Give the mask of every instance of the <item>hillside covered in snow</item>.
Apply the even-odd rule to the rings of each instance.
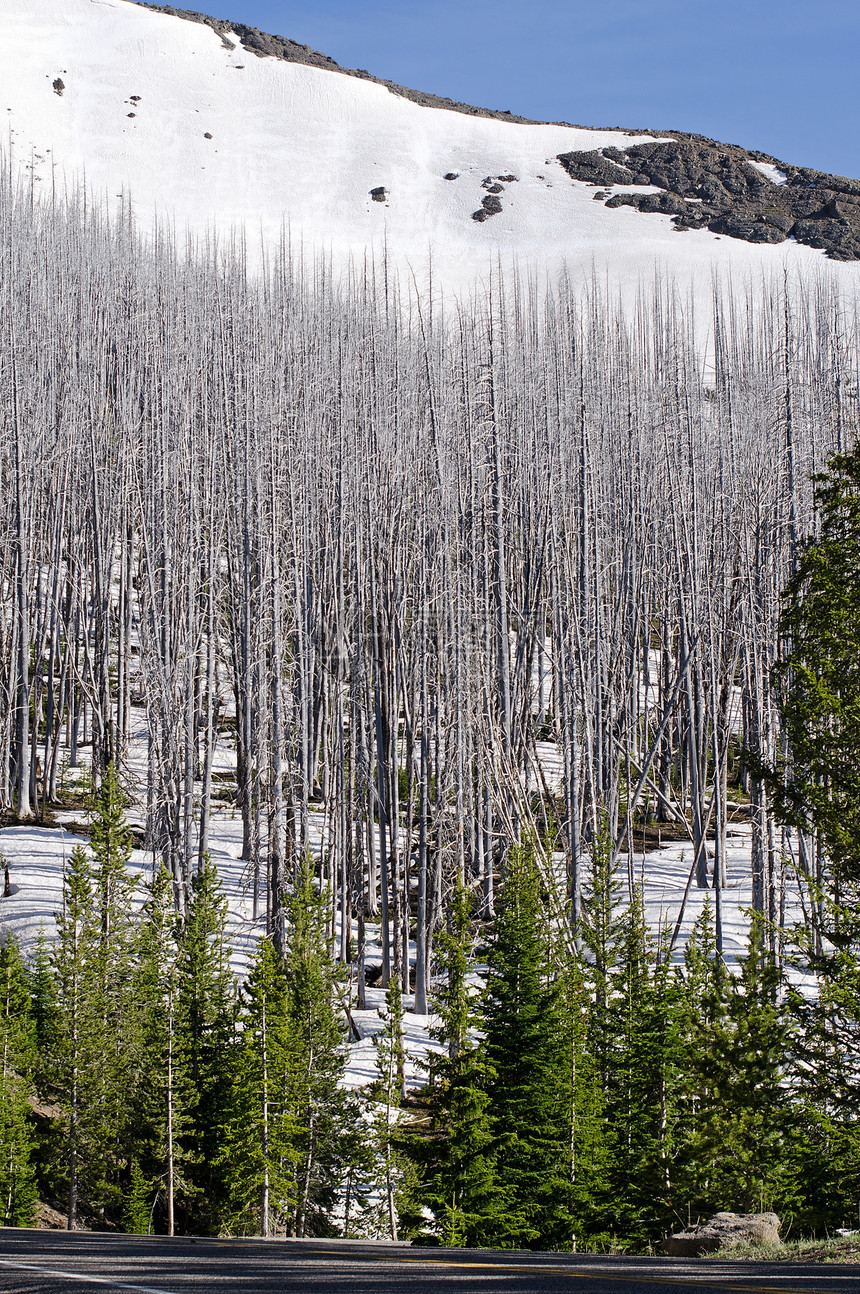
[[[565,268],[576,281],[595,274],[628,284],[659,269],[704,286],[716,269],[745,278],[765,271],[816,266],[826,255],[848,261],[860,254],[860,186],[690,136],[663,136],[521,122],[500,113],[486,115],[338,69],[329,60],[288,41],[194,15],[185,17],[122,0],[0,0],[0,80],[7,147],[41,192],[84,181],[114,211],[131,201],[143,230],[159,215],[182,234],[217,230],[222,240],[241,230],[253,250],[287,230],[294,245],[329,253],[341,264],[386,256],[424,287],[430,266],[440,287],[459,292],[487,279],[493,265],[513,265],[537,279]]]

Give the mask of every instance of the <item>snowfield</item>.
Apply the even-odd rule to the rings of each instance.
[[[232,51],[210,27],[147,10],[127,0],[0,0],[0,110],[14,161],[42,192],[85,182],[115,209],[132,200],[141,228],[149,228],[156,216],[174,223],[177,234],[242,233],[253,254],[287,230],[294,245],[331,256],[340,266],[385,256],[423,289],[432,265],[434,283],[449,294],[470,291],[498,266],[516,266],[525,277],[539,281],[564,267],[575,282],[596,276],[627,287],[661,270],[708,292],[715,269],[755,280],[764,272],[821,265],[822,253],[795,244],[755,245],[701,231],[676,233],[668,216],[605,208],[593,200],[595,188],[569,179],[556,159],[559,153],[623,144],[632,137],[621,132],[511,123],[418,105],[377,84],[339,73],[256,56],[236,41]],[[501,186],[502,211],[480,223],[471,219],[486,195],[483,180],[516,176]],[[858,282],[857,264],[835,266],[833,272]],[[778,184],[780,173],[763,165],[759,168]],[[374,188],[386,189],[383,202],[370,197]]]

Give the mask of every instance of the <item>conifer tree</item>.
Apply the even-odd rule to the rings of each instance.
[[[244,990],[241,1043],[234,1059],[227,1116],[221,1128],[223,1140],[218,1162],[225,1174],[229,1225],[243,1234],[267,1235],[290,1228],[298,1204],[297,1167],[303,1158],[297,1144],[295,1060],[290,1013],[290,993],[284,964],[270,939],[263,938]]]
[[[768,780],[776,809],[782,821],[810,834],[817,832],[838,880],[860,880],[860,593],[860,452],[833,457],[826,472],[818,476],[816,497],[821,513],[820,531],[802,546],[795,570],[784,591],[780,630],[780,656],[774,669],[788,754],[787,760],[772,768],[763,767],[753,751],[748,758],[758,773]]]
[[[103,1224],[120,1216],[127,1161],[125,1138],[131,1115],[134,1013],[130,993],[131,965],[131,900],[134,884],[126,869],[132,843],[124,819],[122,793],[113,767],[109,764],[100,790],[93,802],[92,860],[80,846],[73,851],[64,880],[63,910],[57,917],[58,935],[53,954],[56,982],[55,1050],[51,1068],[51,1082],[67,1117],[66,1173],[68,1189],[68,1227],[76,1228],[81,1201],[92,1221]],[[45,1017],[45,994],[40,999],[40,1014]]]
[[[55,1075],[60,1020],[57,973],[54,952],[45,935],[44,928],[40,927],[35,946],[27,967],[27,974],[35,1041],[35,1066],[33,1079],[36,1092],[45,1097],[50,1095]]]
[[[433,1086],[430,1090],[433,1112],[433,1136],[413,1136],[408,1147],[422,1171],[421,1204],[433,1211],[442,1243],[451,1246],[492,1244],[501,1207],[500,1189],[495,1172],[488,1078],[483,1050],[475,1035],[479,1020],[467,980],[472,939],[468,890],[458,879],[448,930],[437,937],[437,951],[446,980],[436,999],[440,1023],[434,1034],[446,1045],[447,1055],[432,1059]]]
[[[609,1230],[603,1203],[610,1198],[610,1140],[607,1133],[606,1102],[602,1069],[598,1063],[592,1041],[592,976],[593,966],[580,951],[568,960],[561,983],[569,1035],[567,1044],[571,1074],[572,1097],[571,1104],[572,1131],[570,1149],[571,1192],[573,1221],[572,1242],[604,1240]],[[605,1023],[605,1011],[600,1020]]]
[[[712,908],[707,893],[702,912],[695,921],[684,949],[684,970],[678,981],[678,994],[673,1029],[678,1075],[674,1124],[674,1158],[673,1187],[671,1203],[676,1221],[684,1225],[710,1208],[708,1196],[713,1154],[713,1138],[709,1121],[718,1107],[716,1087],[708,1061],[711,1039],[724,1028],[726,968],[717,952]]]
[[[113,763],[108,763],[92,809],[91,871],[97,928],[92,948],[91,983],[92,1034],[88,1042],[90,1050],[85,1119],[88,1144],[87,1186],[91,1210],[100,1221],[116,1220],[122,1205],[123,1179],[127,1171],[126,1136],[132,1114],[135,1017],[132,989],[133,926],[131,905],[136,882],[127,870],[133,842],[125,819],[125,800]]]
[[[62,912],[57,915],[58,936],[54,956],[57,986],[57,1024],[54,1062],[51,1075],[53,1093],[63,1106],[67,1127],[66,1145],[67,1223],[69,1230],[77,1229],[81,1182],[86,1182],[88,1165],[87,1105],[94,1064],[94,1038],[99,1024],[96,991],[95,963],[99,926],[93,871],[85,850],[78,845],[69,859],[64,878]]]
[[[124,1198],[122,1225],[125,1231],[132,1234],[150,1234],[152,1230],[154,1203],[152,1196],[153,1183],[144,1174],[136,1158],[133,1157],[130,1170],[129,1183]]]
[[[384,1195],[385,1216],[390,1238],[396,1241],[399,1236],[398,1209],[408,1203],[413,1174],[400,1127],[400,1111],[405,1094],[404,1012],[399,977],[395,975],[390,980],[386,990],[385,1005],[378,1010],[384,1026],[375,1036],[377,1079],[373,1096],[373,1129],[379,1169],[379,1185]]]
[[[796,931],[794,960],[803,974],[813,969],[819,979],[819,992],[810,1002],[795,994],[794,1075],[798,1124],[791,1155],[799,1214],[819,1226],[844,1220],[845,1198],[860,1199],[860,1135],[855,1114],[859,1071],[856,1042],[858,975],[857,901],[860,896],[860,512],[860,453],[855,449],[835,457],[815,480],[820,522],[817,532],[804,541],[782,597],[779,656],[773,672],[784,738],[780,757],[769,767],[753,753],[746,755],[753,771],[767,781],[778,820],[798,830],[811,844],[816,867],[804,866],[801,880],[810,898],[814,934]]]
[[[738,974],[729,974],[717,959],[714,972],[703,974],[704,989],[696,1017],[690,1019],[687,1079],[695,1107],[677,1149],[679,1163],[678,1190],[696,1214],[717,1208],[745,1211],[765,1206],[778,1209],[793,1204],[789,1162],[784,1149],[791,1124],[790,1092],[784,1081],[792,1028],[780,992],[781,976],[774,956],[765,943],[760,917],[753,917],[746,954],[739,959]],[[695,948],[688,964],[694,967],[700,954]]]
[[[671,1194],[669,1121],[674,1100],[675,1076],[671,1040],[671,1026],[677,990],[647,928],[641,895],[637,887],[621,921],[617,964],[610,978],[610,997],[608,1008],[611,1040],[604,1093],[607,1147],[611,1167],[605,1222],[627,1238],[640,1243],[656,1239],[665,1232]]]
[[[28,1099],[33,1089],[37,1042],[26,971],[15,939],[10,933],[0,951],[0,1052],[3,1056],[0,1071],[0,1206],[3,1226],[32,1226],[37,1190],[33,1157],[35,1143]]]
[[[854,1222],[854,1201],[860,1201],[860,939],[860,886],[845,882],[841,902],[824,893],[820,901],[830,938],[822,949],[810,928],[801,925],[792,933],[790,962],[800,974],[814,973],[818,991],[814,996],[794,991],[788,1000],[794,1027],[791,1040],[790,1077],[794,1110],[794,1123],[788,1152],[797,1199],[795,1210],[798,1224],[821,1231]]]
[[[326,939],[327,897],[316,890],[311,857],[304,857],[294,894],[287,901],[288,927],[286,970],[294,1094],[293,1115],[296,1127],[295,1149],[298,1156],[297,1204],[293,1227],[295,1235],[315,1234],[327,1229],[327,1215],[336,1200],[338,1183],[349,1156],[349,1126],[356,1114],[340,1084],[346,1063],[344,1028],[335,1005],[336,968]]]
[[[163,865],[154,875],[140,915],[134,951],[133,996],[136,1019],[135,1100],[129,1140],[131,1160],[125,1218],[137,1228],[145,1215],[148,1231],[159,1201],[165,1202],[161,1212],[169,1236],[175,1233],[177,1197],[187,1213],[193,1188],[188,1179],[182,1140],[194,1102],[194,1090],[189,1078],[185,1051],[178,1046],[176,1015],[178,928],[173,906],[172,883]]]
[[[201,869],[192,877],[189,910],[178,936],[175,1005],[176,1058],[190,1088],[185,1125],[180,1132],[176,1153],[185,1161],[186,1200],[183,1225],[201,1233],[217,1228],[225,1196],[220,1131],[226,1119],[229,1085],[224,1076],[230,1074],[235,1043],[236,994],[226,936],[227,905],[215,866],[207,855]]]
[[[441,932],[437,939],[437,951],[445,982],[437,992],[434,1003],[439,1019],[437,1035],[446,1045],[449,1060],[454,1061],[469,1047],[469,1032],[475,1021],[474,1004],[468,988],[468,974],[472,944],[471,907],[468,891],[462,879],[458,877],[450,912],[448,929]]]
[[[604,815],[600,816],[591,849],[583,890],[576,954],[567,968],[566,981],[568,1008],[572,1031],[571,1058],[574,1091],[572,1109],[574,1124],[572,1165],[577,1235],[596,1242],[609,1241],[614,1226],[615,1198],[612,1176],[613,1157],[611,1131],[607,1108],[616,1058],[616,1018],[613,1007],[613,977],[623,954],[624,922],[620,898],[621,886],[613,861],[613,844]]]
[[[583,956],[580,963],[593,1004],[590,1014],[589,1043],[602,1083],[606,1082],[612,1042],[612,1025],[610,1017],[613,972],[620,959],[623,936],[623,916],[620,899],[621,884],[613,863],[613,846],[604,815],[600,817],[598,831],[592,844],[590,859],[582,899],[582,915],[577,935]]]
[[[97,888],[101,923],[103,957],[108,960],[111,955],[111,946],[128,939],[129,900],[134,884],[127,871],[132,848],[132,839],[125,817],[125,800],[114,764],[108,762],[100,788],[93,799],[91,846],[93,858],[93,872]]]
[[[505,1185],[504,1218],[500,1220],[495,1242],[504,1247],[569,1248],[572,1234],[571,1133],[572,1098],[568,1024],[564,1016],[562,987],[557,969],[549,958],[551,943],[534,845],[526,841],[510,849],[497,909],[497,921],[488,956],[488,972],[483,1018],[498,1180]]]

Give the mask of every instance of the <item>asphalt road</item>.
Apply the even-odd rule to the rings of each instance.
[[[656,1294],[660,1291],[742,1291],[763,1294],[859,1294],[860,1266],[719,1263],[708,1260],[629,1258],[431,1249],[332,1241],[225,1241],[152,1238],[3,1229],[0,1233],[0,1290],[16,1294],[53,1294],[80,1289],[127,1290],[148,1294],[181,1294],[185,1291],[238,1291],[249,1294],[425,1294],[477,1291],[499,1294],[569,1294]]]

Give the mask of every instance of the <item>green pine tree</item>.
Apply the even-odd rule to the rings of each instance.
[[[108,763],[100,789],[95,796],[91,816],[91,846],[94,862],[93,870],[98,894],[104,955],[110,957],[110,945],[118,940],[128,940],[129,900],[134,884],[128,873],[128,865],[132,848],[132,838],[125,817],[125,800],[114,764]]]
[[[429,1208],[435,1216],[437,1233],[445,1245],[474,1247],[492,1243],[501,1210],[501,1193],[495,1170],[488,1078],[483,1051],[474,1034],[480,1023],[467,979],[472,939],[469,895],[462,881],[458,881],[448,929],[437,938],[437,951],[446,980],[435,1001],[440,1022],[434,1034],[446,1044],[446,1055],[432,1060],[433,1083],[428,1093],[433,1122],[431,1135],[414,1135],[406,1144],[419,1168],[422,1180],[418,1196],[421,1207]]]
[[[93,1223],[124,1223],[131,1207],[138,1221],[145,1210],[148,1228],[153,1199],[142,1200],[142,1162],[149,1162],[148,1191],[164,1191],[159,1162],[151,1163],[159,1140],[152,1089],[159,1083],[158,1048],[153,1044],[167,1020],[162,986],[152,981],[153,944],[161,942],[163,931],[150,939],[153,899],[150,893],[139,921],[134,923],[130,908],[133,886],[126,869],[129,841],[121,811],[121,795],[110,769],[94,802],[96,851],[92,860],[79,848],[68,865],[56,944],[49,956],[44,940],[39,942],[30,975],[39,1048],[39,1089],[47,1098],[57,1100],[66,1112],[67,1130],[63,1152],[71,1225],[76,1225],[81,1206]]]
[[[571,1123],[572,1104],[569,1024],[564,1010],[563,979],[551,958],[552,942],[534,845],[526,841],[511,849],[498,904],[498,915],[488,957],[488,976],[483,1013],[488,1081],[498,1180],[504,1184],[503,1213],[495,1239],[502,1247],[569,1248],[572,1236]]]
[[[678,1079],[674,1115],[674,1137],[672,1210],[676,1224],[684,1225],[711,1211],[709,1195],[715,1149],[718,1145],[710,1121],[720,1113],[716,1079],[708,1063],[710,1040],[725,1030],[725,966],[717,952],[713,913],[707,893],[702,913],[695,921],[684,949],[684,967],[677,984],[678,999],[673,1024]]]
[[[108,764],[92,808],[91,873],[97,925],[91,951],[91,1034],[87,1041],[89,1052],[83,1125],[86,1130],[87,1152],[86,1179],[89,1207],[100,1224],[120,1220],[127,1166],[127,1133],[132,1117],[135,1020],[132,987],[134,927],[131,907],[136,882],[127,870],[133,841],[125,819],[125,800],[113,763]]]
[[[814,996],[796,992],[789,999],[794,1026],[790,1059],[790,1076],[795,1120],[790,1157],[797,1201],[795,1209],[798,1224],[819,1233],[855,1223],[860,1195],[860,960],[860,886],[844,883],[842,903],[823,893],[820,898],[830,938],[822,949],[807,926],[798,927],[792,935],[791,959],[798,972],[815,974],[818,991]]]
[[[785,740],[779,758],[769,768],[755,751],[746,753],[750,769],[768,784],[777,819],[810,837],[817,862],[816,877],[802,877],[815,909],[815,940],[803,933],[796,939],[803,969],[818,972],[821,992],[813,1003],[795,996],[794,1075],[798,1127],[792,1157],[799,1211],[817,1227],[854,1215],[860,1191],[860,1149],[856,1116],[856,1034],[858,978],[854,966],[857,946],[854,915],[860,895],[860,537],[860,452],[831,458],[826,471],[815,479],[820,522],[817,532],[803,543],[783,596],[778,660],[773,672]]]
[[[222,1144],[218,1162],[226,1177],[228,1226],[242,1234],[268,1235],[289,1229],[295,1214],[298,1196],[296,1167],[303,1161],[297,1145],[295,1061],[290,1013],[290,991],[284,964],[270,939],[262,939],[244,991],[241,1043],[233,1065],[227,1115],[220,1130]]]
[[[598,1062],[593,1044],[593,1017],[594,1003],[592,981],[593,965],[582,951],[570,958],[561,982],[566,1016],[569,1028],[568,1047],[572,1089],[571,1120],[572,1241],[579,1247],[608,1240],[611,1230],[603,1205],[610,1196],[610,1140],[607,1128],[604,1073]],[[606,1013],[602,1010],[599,1019],[605,1024]]]
[[[73,1231],[77,1227],[82,1179],[86,1180],[88,1157],[86,1130],[87,1099],[93,1067],[93,1042],[98,1025],[98,1014],[95,999],[95,951],[99,928],[92,867],[85,850],[79,846],[70,855],[64,878],[62,912],[57,915],[57,942],[54,953],[57,993],[57,1023],[51,1079],[52,1093],[63,1108],[66,1126],[65,1157],[68,1228]]]
[[[767,779],[777,814],[783,822],[819,836],[838,880],[860,880],[860,601],[860,452],[832,458],[826,472],[818,477],[816,497],[821,517],[819,532],[802,546],[794,573],[784,590],[780,630],[780,653],[774,672],[788,757],[773,768],[764,767],[755,752],[748,752],[748,762],[757,774]]]
[[[152,1230],[152,1214],[153,1210],[152,1183],[144,1174],[137,1160],[133,1158],[130,1171],[129,1185],[125,1194],[122,1224],[125,1231],[132,1234],[150,1234]]]
[[[15,939],[10,933],[0,951],[0,1050],[3,1056],[0,1071],[0,1207],[4,1226],[32,1226],[37,1192],[33,1155],[35,1144],[29,1099],[37,1063],[37,1038],[32,1013],[27,974]]]
[[[691,993],[686,1006],[697,1011],[689,1017],[686,1077],[687,1099],[691,1104],[684,1137],[678,1137],[678,1203],[686,1199],[693,1214],[721,1209],[747,1211],[763,1207],[779,1210],[794,1205],[786,1147],[790,1143],[792,1114],[789,1088],[785,1082],[787,1058],[791,1047],[791,1022],[780,992],[781,976],[774,957],[766,945],[760,918],[754,914],[746,953],[739,961],[738,974],[729,974],[718,957],[711,972],[704,966],[698,970],[703,988],[698,1003]],[[694,949],[688,964],[695,967],[701,952]],[[703,946],[710,954],[710,935],[703,930]]]
[[[292,1232],[299,1236],[328,1233],[331,1225],[328,1219],[347,1169],[352,1145],[352,1131],[357,1113],[341,1085],[346,1062],[344,1027],[336,1003],[337,970],[326,937],[327,901],[316,889],[311,858],[306,857],[300,870],[296,890],[287,903],[288,925],[286,968],[294,1098],[293,1115],[296,1127],[295,1149],[299,1157],[297,1168],[297,1202]]]
[[[93,804],[92,860],[80,846],[73,851],[64,878],[63,909],[57,918],[57,939],[52,956],[55,979],[55,996],[45,987],[38,992],[40,1027],[55,1034],[48,1084],[65,1113],[67,1136],[64,1154],[69,1228],[75,1229],[82,1206],[91,1224],[104,1225],[120,1220],[128,1158],[126,1140],[133,1102],[134,1012],[131,997],[132,930],[131,903],[134,884],[126,869],[131,843],[123,814],[122,793],[111,765]]]
[[[220,1132],[227,1116],[229,1082],[235,1049],[236,995],[226,935],[227,905],[214,863],[207,857],[201,870],[193,876],[190,908],[178,936],[178,954],[176,964],[175,1016],[176,1057],[190,1091],[176,1153],[185,1165],[181,1227],[196,1233],[218,1232],[227,1192]]]
[[[165,1226],[168,1234],[175,1234],[177,1210],[187,1215],[195,1196],[189,1173],[189,1161],[181,1139],[189,1126],[189,1111],[195,1106],[195,1092],[189,1076],[186,1051],[178,1045],[176,999],[177,995],[178,923],[174,912],[171,879],[163,865],[153,877],[139,919],[135,943],[132,991],[136,1018],[135,1095],[132,1124],[129,1136],[131,1164],[127,1190],[126,1215],[133,1218],[136,1230],[145,1212],[148,1230],[152,1221]]]
[[[658,1240],[665,1232],[671,1213],[671,1145],[669,1128],[676,1084],[672,1039],[676,986],[647,928],[640,892],[636,889],[621,921],[617,964],[611,976],[608,1010],[612,1049],[607,1057],[604,1096],[609,1173],[604,1222],[628,1242],[641,1244]]]
[[[390,1238],[395,1241],[399,1238],[398,1207],[408,1203],[408,1187],[410,1183],[410,1161],[402,1142],[402,1132],[399,1127],[400,1111],[405,1093],[404,1013],[399,977],[393,975],[386,990],[385,1006],[378,1011],[384,1025],[374,1038],[377,1057],[377,1079],[373,1112],[374,1139],[379,1163],[379,1185],[383,1194],[385,1218]]]
[[[618,1014],[613,1002],[614,977],[623,958],[625,931],[620,879],[613,861],[614,846],[605,816],[601,814],[591,848],[584,888],[576,951],[567,969],[565,984],[571,1032],[571,1055],[573,1094],[572,1178],[577,1244],[607,1244],[617,1232],[612,1119],[609,1110],[616,1065]]]
[[[45,935],[44,928],[40,927],[33,953],[29,961],[28,970],[29,991],[36,1043],[36,1068],[34,1078],[36,1091],[47,1097],[51,1085],[57,1049],[60,1018],[59,1009],[57,976],[53,948]]]
[[[602,816],[597,834],[592,844],[590,862],[582,897],[582,914],[578,936],[581,954],[580,965],[592,1002],[589,1027],[589,1045],[601,1082],[605,1086],[608,1079],[613,1033],[610,1006],[613,973],[619,962],[624,935],[620,880],[613,862],[613,844],[606,820]]]

